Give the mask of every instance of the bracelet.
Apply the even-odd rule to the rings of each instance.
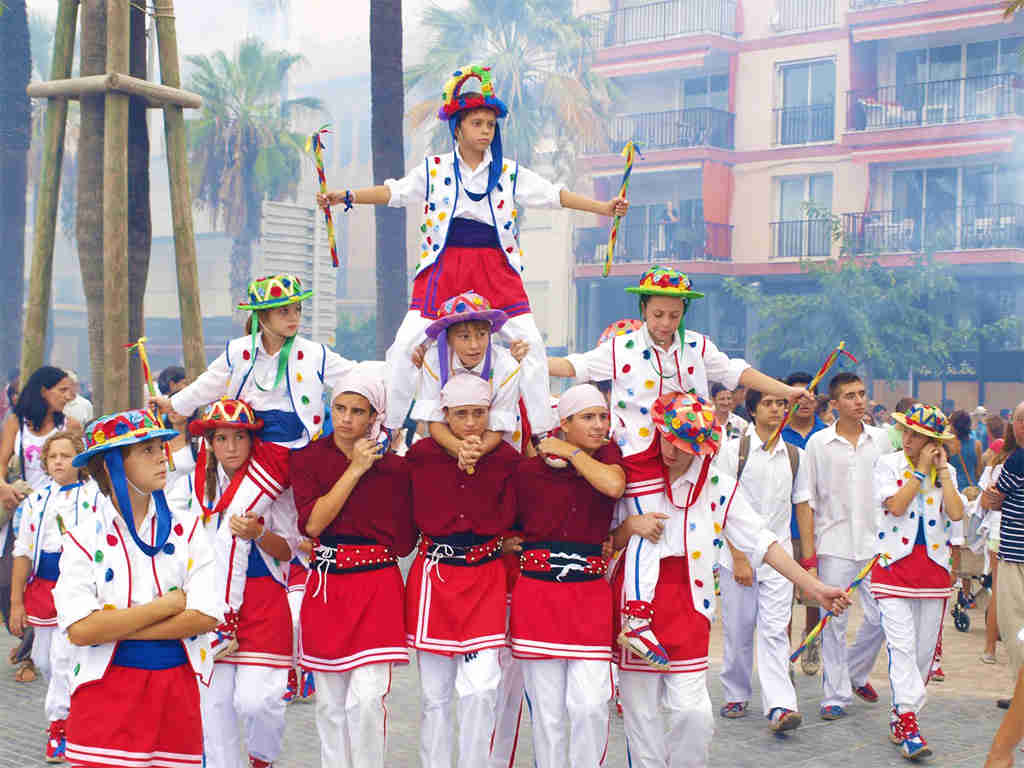
[[[342,209],[346,212],[352,209],[353,207],[354,198],[351,191],[347,189],[343,201],[345,207]]]
[[[801,558],[798,562],[800,566],[806,570],[812,568],[818,568],[818,560],[816,556],[812,556],[807,558]]]
[[[926,478],[925,474],[919,471],[915,470],[912,475],[919,481],[923,483]]]
[[[571,459],[578,454],[582,452],[582,448],[576,448],[569,456],[568,458]]]

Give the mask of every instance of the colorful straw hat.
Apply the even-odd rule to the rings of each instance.
[[[695,456],[714,455],[722,444],[722,427],[715,421],[714,406],[692,391],[685,393],[666,393],[655,401],[652,411],[655,426],[674,446]]]
[[[426,335],[432,339],[437,339],[440,334],[451,325],[476,320],[487,321],[491,326],[491,332],[495,333],[507,322],[508,318],[505,312],[492,308],[490,304],[486,298],[471,290],[457,295],[445,301],[438,311],[438,317],[426,330]]]
[[[291,274],[281,274],[258,278],[248,285],[248,303],[244,302],[238,305],[238,309],[244,311],[256,311],[270,309],[300,302],[313,296],[312,290],[303,290],[300,278]]]
[[[940,409],[934,406],[916,403],[904,413],[892,413],[892,418],[902,426],[934,439],[949,440],[955,438],[955,433],[951,430],[948,419]]]
[[[599,346],[609,339],[636,331],[642,328],[644,324],[642,320],[634,319],[622,319],[611,324],[600,334],[597,344]]]
[[[223,398],[208,406],[205,410],[202,418],[191,422],[189,426],[189,432],[195,436],[201,436],[208,430],[220,428],[235,428],[253,431],[261,429],[264,423],[262,419],[258,419],[249,405],[243,401],[234,399]]]
[[[685,299],[702,298],[704,294],[692,290],[692,283],[687,275],[669,267],[655,265],[644,272],[638,285],[626,287],[626,291],[634,294],[667,296]]]
[[[442,96],[442,104],[438,113],[438,118],[443,121],[447,121],[461,111],[482,108],[488,108],[495,112],[496,117],[501,118],[507,116],[507,108],[494,94],[489,66],[472,65],[456,70],[443,87]],[[461,96],[462,88],[468,79],[477,79],[480,83],[479,95],[470,97]]]
[[[166,441],[178,436],[178,431],[164,428],[150,410],[136,409],[104,416],[90,423],[84,431],[85,450],[73,459],[72,464],[76,467],[82,467],[94,456],[115,449],[156,438]]]

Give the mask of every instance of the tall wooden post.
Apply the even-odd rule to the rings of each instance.
[[[28,301],[25,318],[21,355],[21,369],[26,376],[43,364],[48,314],[51,299],[52,269],[62,164],[63,159],[68,103],[66,99],[49,99],[47,106],[45,125],[45,147],[42,159],[41,179],[36,203],[33,250]],[[56,25],[51,72],[52,79],[70,78],[71,74],[78,9],[78,0],[60,0]]]
[[[184,363],[189,377],[196,377],[206,368],[194,230],[192,215],[185,127],[182,105],[167,103],[164,107],[165,138],[171,197],[171,209],[174,238]],[[156,25],[159,50],[161,81],[163,85],[177,88],[181,86],[173,0],[156,0]]]
[[[130,342],[129,308],[130,304],[128,251],[127,244],[128,187],[127,147],[129,135],[129,95],[110,89],[105,95],[103,167],[104,287],[104,342],[105,356],[103,409],[108,412],[126,409],[130,406],[128,355],[123,345]],[[129,0],[107,0],[107,73],[126,73],[130,71],[130,13]]]

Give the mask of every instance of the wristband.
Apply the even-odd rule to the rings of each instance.
[[[817,568],[818,564],[817,556],[812,556],[807,558],[801,558],[798,562],[800,566],[806,570],[813,568]]]
[[[923,483],[926,478],[925,474],[919,471],[915,470],[912,475],[919,481]]]
[[[345,207],[343,209],[345,212],[350,211],[353,207],[354,198],[351,191],[347,189],[343,201]]]

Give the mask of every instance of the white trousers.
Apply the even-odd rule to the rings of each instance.
[[[281,753],[285,726],[286,705],[282,697],[287,684],[287,669],[218,663],[214,667],[210,686],[199,685],[206,768],[242,768],[248,764],[243,758],[241,737],[244,730],[246,748],[249,754],[272,764]]]
[[[926,682],[929,675],[941,625],[946,601],[941,599],[913,599],[888,597],[878,600],[889,658],[889,675],[893,707],[905,711],[920,712],[926,701]]]
[[[58,631],[57,626],[49,626],[45,627],[33,626],[33,637],[30,655],[32,661],[38,671],[45,680],[49,680],[51,673],[51,646],[54,636]]]
[[[390,662],[365,665],[342,673],[314,672],[317,693],[316,702],[316,723],[321,742],[321,767],[326,768],[384,768],[387,709],[386,698],[390,690],[392,669]]]
[[[566,765],[575,768],[599,768],[606,751],[609,729],[609,701],[613,694],[610,663],[605,661],[574,659],[521,660],[530,707],[536,768],[561,768]]]
[[[305,587],[295,588],[289,587],[287,591],[287,598],[290,610],[293,632],[293,666],[297,665],[299,646],[300,618],[300,612],[305,593]]]
[[[870,574],[860,585],[857,592],[863,611],[863,621],[857,633],[853,646],[848,648],[846,639],[849,616],[848,612],[832,617],[821,633],[821,644],[823,683],[822,707],[836,705],[847,708],[853,701],[853,687],[859,687],[865,684],[884,640],[878,603],[870,592]],[[868,560],[857,561],[830,556],[818,555],[818,576],[824,583],[844,587],[853,581]]]
[[[514,340],[525,340],[529,345],[529,351],[521,363],[520,389],[532,430],[536,434],[554,429],[557,423],[550,405],[550,384],[545,343],[531,312],[508,319],[498,335],[506,344]],[[385,426],[391,429],[400,429],[416,395],[419,372],[412,363],[411,357],[413,350],[427,339],[425,330],[433,321],[424,317],[416,310],[409,310],[396,333],[395,340],[386,353],[389,375],[387,398],[388,405]],[[442,297],[441,301],[451,297]]]
[[[662,542],[653,543],[637,535],[632,535],[628,541],[625,556],[626,577],[624,581],[627,600],[653,601],[655,591],[660,575],[660,561],[662,554]],[[662,541],[667,537],[662,536]]]
[[[48,721],[61,720],[67,718],[70,706],[70,685],[72,674],[72,666],[73,648],[66,634],[55,628],[48,628],[51,632],[49,657],[50,663],[49,680],[44,705],[45,713]],[[35,642],[39,642],[38,627]]]
[[[788,673],[790,645],[786,628],[790,619],[793,594],[793,584],[774,570],[760,575],[769,569],[757,569],[752,587],[745,587],[736,583],[732,570],[722,567],[720,577],[721,611],[724,639],[723,667],[720,676],[725,702],[748,702],[752,694],[752,667],[754,659],[754,639],[756,634],[756,651],[758,675],[761,683],[763,713],[767,716],[778,706],[797,711],[796,692]]]
[[[628,763],[634,768],[707,768],[714,727],[714,720],[706,682],[706,672],[676,673],[654,673],[620,670],[619,677],[620,694],[624,713],[624,727],[627,741]]]
[[[510,768],[514,763],[523,708],[524,692],[524,682],[522,662],[512,656],[511,650],[507,647],[499,648],[499,663],[501,670],[501,679],[498,690],[494,730],[491,740],[488,768]]]
[[[451,768],[456,724],[449,713],[454,693],[458,723],[458,768],[478,768],[488,763],[490,749],[490,738],[495,726],[496,703],[501,674],[497,647],[474,653],[449,657],[420,650],[417,655],[418,659],[422,698],[420,759],[423,768]]]

